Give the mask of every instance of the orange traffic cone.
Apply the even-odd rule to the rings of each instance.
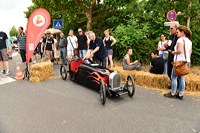
[[[16,75],[15,79],[19,80],[24,78],[24,74],[23,76],[22,73],[18,64],[16,64]]]

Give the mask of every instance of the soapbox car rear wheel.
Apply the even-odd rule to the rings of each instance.
[[[105,86],[103,80],[100,80],[100,92],[99,90],[100,94],[100,97],[102,105],[103,104],[105,104],[106,100],[106,91]]]
[[[128,92],[128,94],[131,98],[134,94],[135,92],[135,86],[133,77],[130,75],[127,77],[126,86],[126,88]]]
[[[67,72],[66,67],[67,66],[61,65],[60,70],[60,74],[63,80],[66,80],[67,76]]]

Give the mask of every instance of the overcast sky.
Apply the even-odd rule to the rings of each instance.
[[[9,37],[9,32],[12,26],[15,26],[17,28],[20,26],[24,27],[25,30],[26,26],[27,20],[25,17],[24,11],[27,11],[27,7],[28,7],[33,4],[31,0],[0,0],[0,15],[1,13],[0,20],[0,31],[3,31],[7,33]]]

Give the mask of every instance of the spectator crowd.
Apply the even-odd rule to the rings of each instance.
[[[58,64],[59,57],[57,54],[57,49],[60,48],[60,57],[62,65],[66,65],[70,61],[76,56],[83,60],[88,59],[93,60],[104,68],[108,68],[109,63],[111,68],[113,67],[113,46],[117,42],[115,38],[110,35],[110,31],[108,29],[104,31],[105,36],[103,39],[100,37],[95,35],[94,31],[89,31],[85,32],[79,27],[77,36],[74,35],[74,31],[70,29],[69,33],[65,34],[61,32],[58,39],[49,31],[45,32],[43,36],[33,54],[33,58],[28,61],[30,65],[37,62],[36,54],[39,53],[41,58],[46,58],[46,60],[51,62],[54,64]],[[188,62],[188,67],[190,67],[191,62],[190,58],[192,53],[192,45],[191,38],[192,34],[190,30],[185,26],[180,26],[178,23],[174,22],[170,26],[170,34],[169,39],[163,32],[160,36],[160,40],[157,49],[153,50],[150,54],[152,58],[149,68],[149,72],[155,74],[167,74],[171,81],[171,86],[168,87],[172,90],[168,93],[164,94],[165,97],[182,99],[184,94],[185,86],[184,76],[176,76],[174,73],[174,68],[172,62],[184,60]],[[19,34],[16,40],[12,41],[12,39],[4,32],[0,30],[0,59],[1,73],[6,75],[10,75],[10,68],[8,59],[12,59],[12,48],[17,40],[18,48],[18,52],[25,67],[29,64],[26,63],[26,34],[22,26],[18,28]],[[133,48],[127,45],[126,54],[122,60],[122,65],[124,70],[140,70],[140,59],[136,60],[132,62],[131,57],[133,53]]]

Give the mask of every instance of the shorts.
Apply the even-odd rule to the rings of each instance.
[[[52,51],[47,50],[45,51],[47,60],[51,60],[52,58]]]
[[[20,53],[22,60],[23,63],[26,62],[26,50],[21,50],[20,48]],[[32,62],[31,57],[29,61],[30,62]]]
[[[107,50],[106,50],[108,55],[113,55],[113,49],[109,49]]]
[[[67,55],[74,55],[74,53],[73,49],[71,50],[67,50]]]
[[[8,57],[9,57],[7,53],[7,48],[3,48],[5,49],[0,49],[0,61],[8,61]]]

